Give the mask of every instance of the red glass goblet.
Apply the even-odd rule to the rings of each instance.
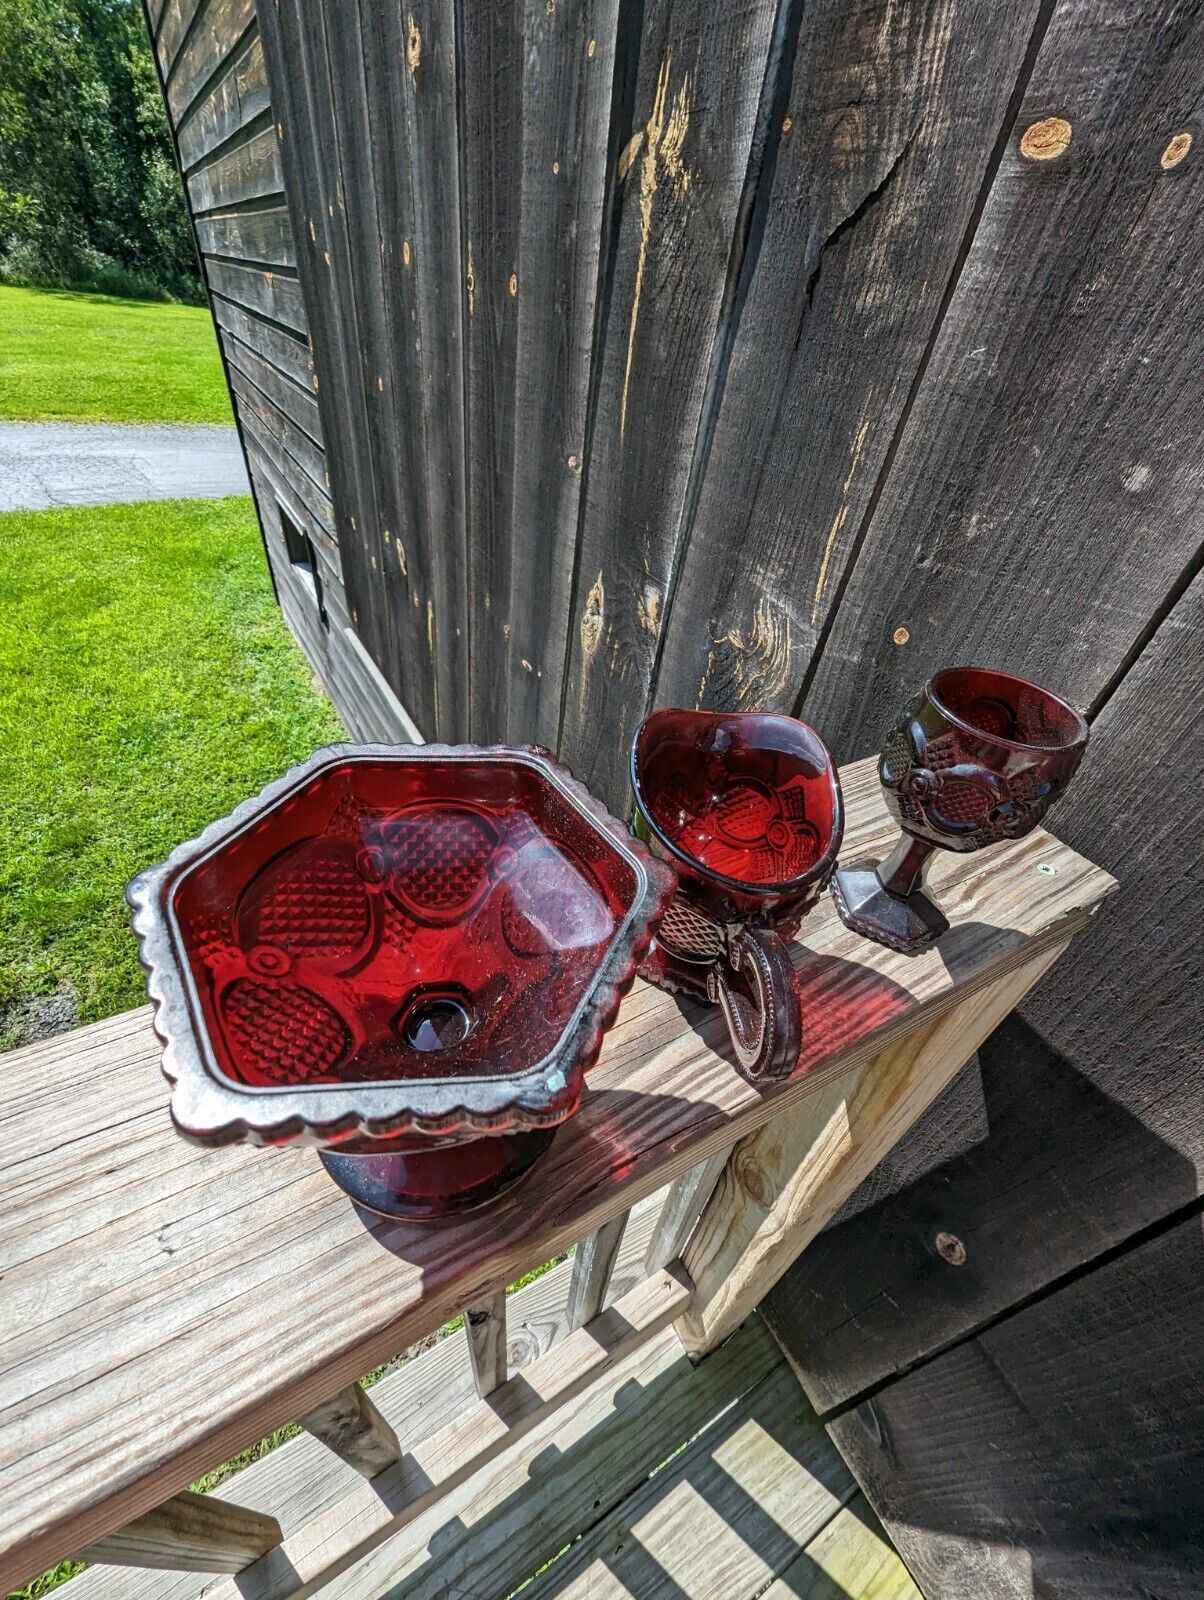
[[[838,774],[826,745],[810,727],[788,716],[665,709],[650,716],[637,732],[632,746],[631,777],[637,811],[636,830],[655,855],[677,868],[680,889],[663,918],[640,974],[666,988],[691,993],[722,1006],[739,1065],[749,1079],[780,1078],[793,1071],[801,1047],[802,1023],[787,943],[832,875],[843,832],[843,805]]]
[[[932,677],[889,735],[878,766],[890,810],[903,831],[898,845],[884,862],[864,861],[836,873],[830,893],[845,924],[865,937],[906,954],[921,952],[949,928],[948,921],[922,885],[935,849],[970,852],[1029,833],[1066,788],[1083,758],[1090,732],[1084,719],[1072,706],[1045,687],[997,670],[970,667],[944,669]]]
[[[386,1215],[424,1220],[450,1216],[499,1196],[528,1170],[581,1100],[584,1072],[593,1064],[676,880],[564,769],[539,750],[340,745],[321,752],[133,882],[128,892],[172,1089],[172,1116],[181,1134],[203,1143],[307,1144],[317,1147],[329,1173],[354,1199]]]

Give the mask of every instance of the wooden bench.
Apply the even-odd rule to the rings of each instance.
[[[440,1228],[406,1228],[358,1214],[305,1150],[195,1149],[173,1133],[146,1008],[4,1057],[0,1142],[0,1576],[10,1588],[71,1554],[102,1564],[77,1581],[72,1595],[269,1597],[342,1592],[339,1581],[553,1418],[589,1408],[617,1367],[675,1334],[694,1361],[730,1337],[768,1288],[1100,906],[1114,880],[1041,830],[1023,841],[974,856],[942,856],[932,881],[954,925],[938,949],[910,961],[847,933],[825,900],[808,921],[796,953],[807,1030],[800,1068],[788,1083],[758,1091],[726,1061],[720,1020],[637,983],[605,1047],[582,1108],[529,1179],[493,1211]],[[886,850],[893,834],[870,761],[843,771],[848,817],[844,860]],[[466,1310],[466,1333],[389,1376],[391,1420],[357,1380]],[[307,1431],[206,1497],[187,1486],[281,1425],[298,1419]],[[523,1290],[522,1338],[507,1340],[508,1284],[577,1243],[572,1262]],[[139,1579],[133,1567],[239,1574],[233,1579]]]

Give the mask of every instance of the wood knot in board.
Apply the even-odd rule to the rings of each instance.
[[[1173,136],[1160,157],[1160,164],[1163,170],[1169,170],[1179,164],[1188,154],[1194,138],[1189,131],[1182,131]]]
[[[782,121],[781,130],[783,134],[789,134],[793,124],[791,115],[786,115]]]
[[[408,240],[403,240],[402,253],[404,266],[409,267],[411,260],[411,246]]]
[[[905,645],[909,642],[910,636],[909,630],[904,626],[899,626],[892,632],[892,640],[895,645],[900,647]]]
[[[1061,155],[1071,142],[1072,130],[1071,124],[1062,117],[1052,116],[1033,123],[1025,130],[1020,142],[1021,153],[1028,159],[1036,161],[1046,161]]]
[[[966,1263],[967,1255],[964,1243],[955,1235],[946,1231],[937,1232],[934,1243],[938,1252],[945,1261],[956,1267],[961,1267]]]
[[[516,297],[518,292],[518,279],[516,274],[512,273],[510,276],[508,285],[510,297]]]
[[[587,57],[592,60],[594,58],[596,51],[596,39],[592,38],[588,41],[587,53]]]
[[[412,14],[407,18],[407,43],[406,48],[407,62],[411,73],[416,73],[420,64],[422,49],[422,40],[421,33]]]
[[[602,633],[604,606],[604,594],[603,575],[600,569],[596,580],[588,593],[580,627],[580,634],[583,653],[587,662],[591,659],[597,648]]]

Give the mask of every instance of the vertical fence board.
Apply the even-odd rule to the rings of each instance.
[[[696,0],[651,0],[643,12],[632,129],[618,161],[618,240],[605,316],[599,334],[596,418],[588,458],[574,613],[570,621],[561,752],[570,765],[616,806],[625,796],[623,749],[647,705],[689,480],[738,235],[775,25],[777,7],[755,0],[720,9]]]
[[[617,0],[589,0],[577,5],[491,0],[463,6],[464,241],[467,311],[467,403],[473,653],[472,726],[474,739],[556,742],[559,726],[564,645],[572,586],[603,221]]]
[[[384,343],[363,354],[371,386],[391,400],[395,431],[384,436],[393,472],[393,498],[379,553],[381,583],[395,612],[410,604],[409,649],[419,646],[414,668],[434,680],[430,721],[422,724],[428,736],[457,740],[468,736],[469,622],[466,597],[462,279],[456,90],[455,16],[452,0],[418,0],[404,8],[387,0],[362,0],[365,89],[363,138],[370,143],[384,298]]]
[[[888,0],[856,7],[828,2],[805,6],[773,166],[763,183],[763,226],[746,267],[747,286],[695,516],[669,611],[656,695],[660,703],[791,710],[930,337],[1038,14],[1038,0],[987,6],[980,0],[936,0],[899,7]]]
[[[1204,207],[1204,168],[1197,148],[1174,162],[1173,136],[1198,125],[1204,26],[1197,4],[1179,0],[1129,13],[1110,0],[1068,0],[1057,7],[891,473],[803,708],[809,719],[832,732],[841,759],[874,749],[901,701],[931,670],[951,660],[982,658],[1050,681],[1085,706],[1105,692],[1201,543],[1204,461],[1194,445],[1204,420],[1199,374],[1204,354],[1204,320],[1185,314],[1204,294],[1204,252],[1184,247],[1184,228]]]
[[[284,130],[281,153],[313,352],[319,404],[349,611],[364,646],[391,679],[397,671],[392,622],[372,581],[370,538],[376,527],[376,506],[364,415],[365,399],[356,355],[359,347],[350,257],[336,172],[331,170],[330,148],[334,119],[324,61],[311,62],[303,8],[285,0],[261,8],[260,27],[274,107]],[[320,25],[320,14],[310,14],[310,23]]]

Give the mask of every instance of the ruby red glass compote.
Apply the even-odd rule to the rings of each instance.
[[[672,887],[672,878],[566,772],[540,751],[426,747],[327,750],[131,885],[130,895],[174,1088],[172,1112],[180,1132],[206,1142],[315,1143],[333,1177],[357,1199],[389,1215],[436,1217],[482,1203],[522,1176],[580,1100],[584,1070],[593,1062]]]

